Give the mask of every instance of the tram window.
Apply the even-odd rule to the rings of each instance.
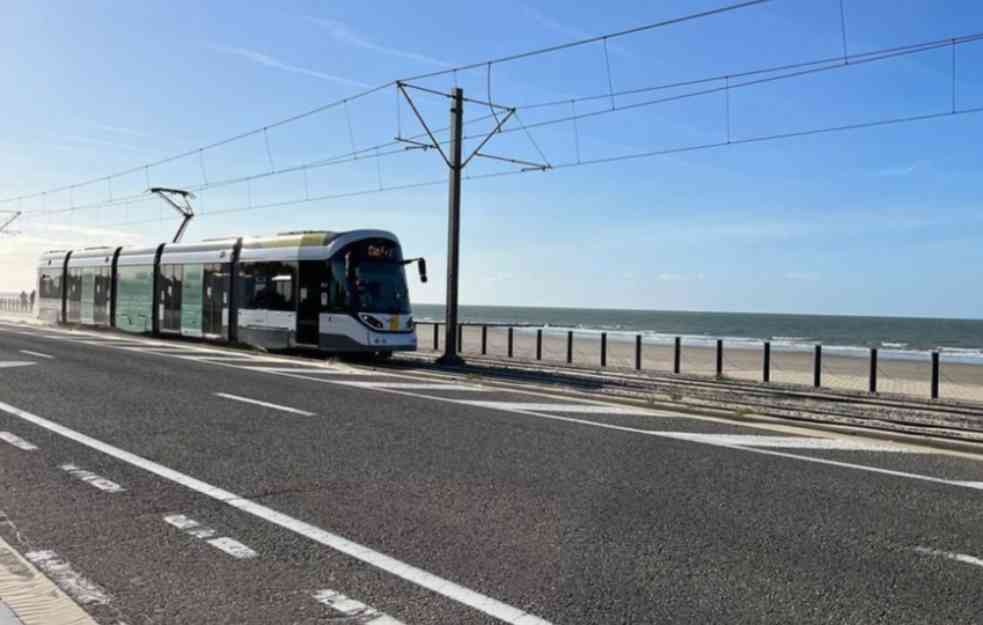
[[[296,273],[296,263],[266,262],[262,263],[241,263],[239,277],[240,307],[244,309],[256,309],[290,311],[295,310],[294,291],[294,285]]]
[[[42,273],[39,279],[39,298],[61,299],[61,277],[57,274]]]

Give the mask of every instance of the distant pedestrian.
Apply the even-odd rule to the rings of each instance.
[[[30,309],[33,311],[34,306],[36,297],[36,290],[32,289],[32,290],[29,297]]]
[[[26,310],[27,306],[28,298],[27,292],[23,291],[20,294],[20,298],[21,310]]]

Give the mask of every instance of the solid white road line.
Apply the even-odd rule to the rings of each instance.
[[[41,358],[46,359],[54,359],[54,356],[38,352],[27,350],[19,350],[20,353],[27,355]]]
[[[403,625],[403,623],[369,606],[330,589],[325,589],[313,593],[314,599],[323,604],[328,606],[348,619],[361,625]]]
[[[338,383],[344,385],[365,388],[399,389],[404,390],[434,390],[457,391],[480,391],[487,390],[479,386],[473,385],[446,383],[420,383],[398,382],[375,382],[353,381],[339,381]]]
[[[922,481],[979,490],[983,490],[983,482],[970,482],[951,480],[907,472],[891,470],[873,466],[832,460],[810,456],[804,456],[782,451],[736,445],[708,440],[688,440],[680,437],[678,440],[726,448],[755,454],[771,456],[818,464]],[[508,402],[502,402],[495,410],[541,419],[551,420],[616,431],[651,436],[665,437],[663,432],[635,428],[559,415],[544,414],[530,411],[507,408]],[[441,397],[400,390],[379,388],[371,390],[410,397],[457,404],[473,405],[473,402],[453,398]],[[337,380],[327,379],[279,372],[274,374],[330,384],[340,384]],[[663,413],[654,413],[660,416],[673,416]],[[4,406],[0,402],[0,410]]]
[[[263,366],[261,367],[237,367],[239,368],[253,371],[257,371],[273,373],[284,372],[291,372],[307,374],[362,375],[379,375],[373,372],[367,373],[359,371],[351,371],[339,369],[325,368],[280,367],[269,367]],[[226,364],[217,362],[213,364]]]
[[[16,417],[188,488],[251,515],[286,529],[436,593],[486,614],[511,625],[551,625],[549,622],[522,610],[465,587],[338,535],[212,485],[54,422],[0,401],[0,410]]]
[[[25,553],[25,557],[39,568],[60,588],[79,603],[85,605],[105,605],[110,602],[110,598],[106,591],[74,570],[69,563],[60,557],[56,552],[49,550],[39,550]]]
[[[560,412],[584,414],[606,414],[629,415],[663,416],[655,411],[628,406],[596,404],[533,403],[506,402],[496,401],[483,401],[467,400],[460,403],[484,408],[541,412]]]
[[[804,449],[869,451],[876,452],[916,452],[917,450],[896,445],[871,441],[835,438],[783,436],[719,434],[708,434],[671,431],[659,431],[652,434],[666,437],[713,444],[724,444],[742,446]]]
[[[15,435],[9,432],[0,432],[0,439],[21,450],[30,451],[37,450],[38,447]]]
[[[215,393],[215,395],[221,397],[232,400],[261,406],[272,409],[295,414],[299,414],[305,416],[315,416],[315,413],[285,406],[235,395],[224,393]]]
[[[61,464],[59,468],[67,472],[71,475],[101,490],[112,493],[124,492],[126,489],[120,485],[114,482],[104,478],[92,472],[80,468],[73,464]]]
[[[37,363],[30,361],[0,361],[0,368],[9,368],[20,367],[34,365]]]
[[[983,567],[983,559],[964,554],[919,546],[914,548],[915,551],[923,555],[939,557],[977,566]]]

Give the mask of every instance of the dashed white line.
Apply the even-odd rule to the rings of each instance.
[[[113,493],[124,492],[126,489],[117,483],[102,477],[90,471],[82,469],[72,463],[60,465],[59,468],[67,472],[74,477],[83,481],[103,491]]]
[[[441,577],[306,522],[300,520],[248,499],[94,438],[52,421],[0,401],[0,410],[110,456],[226,504],[241,511],[293,532],[377,568],[511,625],[551,625],[549,622],[525,611]]]
[[[38,363],[31,361],[0,361],[0,368],[10,368],[28,366],[34,365]]]
[[[238,559],[247,559],[256,557],[258,553],[241,543],[229,537],[221,537],[205,541],[209,544],[221,550]]]
[[[110,598],[106,591],[74,570],[68,562],[60,557],[56,552],[49,550],[39,550],[25,553],[25,557],[39,568],[60,588],[79,603],[85,605],[105,605],[110,602]]]
[[[295,414],[299,414],[305,416],[315,416],[315,413],[277,404],[225,393],[215,393],[215,395],[221,397],[232,400],[261,406],[272,409]]]
[[[9,432],[0,432],[0,439],[19,449],[26,451],[38,450],[37,446]]]
[[[54,356],[39,352],[27,350],[19,350],[20,353],[27,355],[41,358],[46,359],[54,359]]]
[[[983,559],[970,555],[919,546],[914,549],[919,554],[930,556],[939,557],[955,561],[980,567],[983,567]]]
[[[313,593],[314,599],[323,604],[328,606],[348,619],[361,625],[403,625],[403,623],[365,604],[350,598],[338,592],[329,589],[325,589]]]
[[[258,553],[240,542],[228,537],[211,538],[219,532],[209,527],[202,526],[199,522],[184,515],[168,515],[163,517],[164,521],[173,526],[198,539],[203,540],[209,544],[238,559],[247,559],[257,557]]]

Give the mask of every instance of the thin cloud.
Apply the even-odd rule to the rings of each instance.
[[[914,163],[908,166],[891,167],[880,169],[875,172],[875,175],[881,177],[901,177],[911,175],[917,168],[919,163]]]
[[[788,272],[784,274],[785,279],[795,281],[803,281],[814,282],[820,280],[820,274],[816,272]]]
[[[93,128],[107,133],[140,138],[147,138],[151,136],[141,131],[124,127],[101,124],[94,124]]]
[[[336,20],[321,18],[307,17],[308,21],[326,29],[333,39],[342,44],[348,45],[387,55],[423,63],[431,64],[443,67],[450,67],[449,63],[421,54],[380,45],[367,39],[353,30],[343,22]]]
[[[314,70],[286,63],[268,55],[256,51],[243,48],[222,46],[209,46],[214,50],[229,55],[240,57],[262,66],[287,72],[316,78],[322,80],[364,88],[370,87],[367,83]]]

